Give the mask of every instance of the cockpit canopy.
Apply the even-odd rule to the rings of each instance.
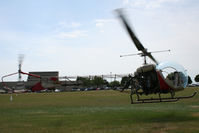
[[[186,72],[184,68],[180,65],[176,63],[170,62],[163,62],[156,66],[156,70],[157,69],[162,72],[162,74],[165,80],[168,85],[175,89],[182,89],[186,87],[188,82],[188,77]]]

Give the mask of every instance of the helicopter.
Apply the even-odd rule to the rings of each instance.
[[[24,55],[22,54],[20,54],[18,60],[18,70],[17,72],[6,75],[1,78],[3,86],[5,91],[9,93],[22,93],[27,91],[27,89],[25,89],[26,85],[25,84],[23,80],[22,82],[22,75],[29,75],[27,76],[32,77],[40,80],[36,80],[36,84],[35,82],[34,85],[30,88],[32,92],[44,90],[48,88],[48,87],[52,87],[54,83],[55,84],[56,84],[60,83],[58,81],[58,77],[50,77],[50,79],[47,79],[38,75],[29,73],[23,72],[21,68],[22,68],[22,64],[24,57]],[[15,86],[15,87],[10,88],[4,81],[4,78],[9,77],[15,75],[17,75],[18,73],[18,80]]]
[[[148,103],[169,102],[174,102],[180,100],[180,99],[191,98],[195,96],[197,92],[194,92],[192,95],[188,96],[183,96],[179,97],[175,96],[176,92],[184,90],[186,88],[188,81],[188,77],[185,69],[180,65],[176,63],[172,62],[164,62],[160,63],[153,57],[152,53],[169,51],[171,50],[156,51],[152,52],[148,52],[147,50],[142,44],[139,40],[130,26],[125,15],[124,14],[122,9],[117,9],[116,12],[122,23],[138,51],[140,51],[140,53],[136,54],[132,54],[120,56],[120,57],[136,55],[139,55],[144,58],[144,64],[135,71],[133,76],[129,76],[129,79],[125,84],[121,91],[122,92],[126,89],[130,88],[131,90],[130,96],[131,102],[131,104]],[[150,95],[152,94],[158,94],[158,98],[141,98],[142,95]],[[150,58],[154,63],[155,64],[150,64],[146,62],[146,57]],[[161,97],[162,94],[169,94],[170,92],[170,97]],[[137,97],[136,101],[133,100],[133,95],[136,95]]]
[[[23,60],[24,56],[25,55],[20,54],[18,57],[18,71],[14,73],[8,74],[1,77],[3,78],[1,78],[4,89],[7,93],[16,93],[14,92],[19,93],[26,92],[25,87],[25,85],[23,81],[22,82],[21,69]],[[18,73],[18,80],[14,88],[13,86],[12,88],[7,85],[4,81],[4,78],[11,77],[9,76],[17,75]]]

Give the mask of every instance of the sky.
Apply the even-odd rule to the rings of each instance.
[[[176,62],[184,67],[189,75],[194,79],[195,75],[199,73],[198,69],[199,67],[198,59],[199,55],[199,41],[198,37],[199,33],[199,0],[71,0],[8,0],[4,1],[0,0],[0,59],[1,63],[0,68],[0,76],[12,73],[17,72],[18,68],[18,55],[21,54],[25,55],[22,66],[22,71],[26,72],[35,71],[59,71],[60,76],[92,75],[113,74],[126,74],[133,73],[137,68],[143,64],[143,59],[138,56],[126,57],[120,58],[120,55],[125,54],[138,53],[138,52],[117,16],[114,9],[123,8],[127,17],[137,36],[144,46],[150,51],[165,50],[170,49],[171,53],[154,53],[153,55],[159,62],[170,61]],[[17,80],[16,76],[5,79],[8,80]],[[151,62],[148,58],[149,64]]]

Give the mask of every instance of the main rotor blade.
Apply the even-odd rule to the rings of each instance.
[[[147,52],[147,49],[145,48],[144,47],[138,39],[130,26],[127,21],[127,20],[124,15],[121,9],[117,9],[116,11],[118,12],[119,16],[123,23],[125,28],[126,28],[127,31],[129,35],[134,43],[136,47],[139,51],[142,51],[143,55],[143,56],[147,56],[157,64],[158,64],[157,60],[152,56],[150,52]]]
[[[141,51],[145,50],[144,46],[143,46],[134,33],[127,21],[127,20],[124,15],[121,9],[118,9],[116,10],[119,15],[119,16],[123,23],[125,28],[126,28],[126,29],[128,33],[135,45],[138,50]]]
[[[159,64],[157,60],[152,56],[150,52],[146,52],[148,53],[146,55],[157,64]]]

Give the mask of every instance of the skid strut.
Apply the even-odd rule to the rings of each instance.
[[[163,98],[161,98],[160,92],[159,94],[159,98],[154,98],[144,99],[140,99],[139,95],[137,93],[137,99],[134,103],[133,99],[132,94],[133,96],[132,92],[130,96],[131,100],[131,104],[136,104],[149,103],[153,103],[168,102],[175,102],[181,99],[185,99],[194,97],[197,93],[197,91],[195,91],[192,95],[188,96],[176,97],[171,96],[173,97]]]

